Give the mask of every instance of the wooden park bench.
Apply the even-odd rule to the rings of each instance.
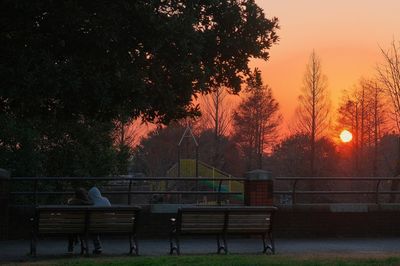
[[[30,251],[32,255],[36,256],[36,249],[39,236],[65,236],[66,242],[69,235],[79,235],[81,239],[81,254],[85,253],[88,254],[88,240],[90,235],[102,235],[106,234],[115,235],[128,235],[130,247],[129,252],[130,254],[134,253],[138,255],[138,247],[136,235],[136,228],[138,216],[140,208],[131,206],[119,206],[115,205],[110,207],[80,206],[56,205],[36,206],[35,217],[30,219],[33,224]]]
[[[228,252],[227,241],[227,235],[260,235],[263,242],[263,254],[270,250],[274,255],[275,251],[274,240],[272,232],[273,213],[278,209],[275,207],[262,207],[242,206],[240,207],[203,207],[181,208],[178,210],[177,217],[171,219],[172,225],[170,236],[170,254],[173,254],[175,250],[179,256],[180,252],[180,237],[183,235],[213,235],[217,237],[217,253],[224,251],[225,255]]]

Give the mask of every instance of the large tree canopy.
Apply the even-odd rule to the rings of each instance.
[[[240,91],[241,83],[249,73],[248,61],[251,57],[268,59],[268,49],[276,40],[277,18],[267,19],[261,9],[251,0],[218,1],[214,0],[136,0],[104,1],[0,0],[0,55],[0,118],[2,126],[0,130],[0,163],[5,168],[19,160],[25,163],[30,160],[37,170],[28,165],[30,175],[50,173],[44,165],[50,161],[40,156],[55,159],[45,151],[51,151],[64,156],[63,148],[69,147],[67,154],[72,154],[76,161],[85,165],[85,158],[76,157],[75,149],[91,147],[99,152],[109,149],[112,143],[104,138],[109,135],[113,121],[142,116],[147,120],[166,123],[171,120],[195,114],[198,109],[190,102],[197,93],[205,93],[215,86],[227,86],[234,92]],[[79,174],[71,170],[57,173]],[[93,170],[79,172],[93,174]]]
[[[193,111],[191,100],[195,93],[206,92],[215,85],[223,85],[239,91],[243,76],[249,73],[248,62],[250,57],[268,59],[268,48],[278,39],[275,33],[277,19],[267,20],[261,9],[252,1],[237,0],[233,1],[155,1],[142,0],[108,1],[9,1],[3,0],[1,6],[1,54],[6,56],[1,61],[1,109],[25,116],[49,115],[64,120],[81,116],[107,120],[122,115],[137,116],[141,114],[151,120],[157,118],[163,122],[182,117]]]

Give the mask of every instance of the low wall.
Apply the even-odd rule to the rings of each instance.
[[[281,207],[275,216],[274,231],[276,237],[286,237],[290,238],[295,237],[380,237],[385,236],[396,237],[400,237],[400,206],[394,205],[389,206],[369,205],[364,206],[360,205],[348,205],[301,206],[289,207]],[[142,212],[139,222],[138,229],[139,238],[151,238],[168,237],[170,226],[170,218],[174,217],[174,211],[177,206],[168,206],[168,212],[160,212],[161,206],[152,207],[154,208],[145,208]],[[29,238],[30,228],[29,219],[33,214],[33,207],[11,207],[10,212],[9,237],[13,239],[24,238]]]
[[[379,237],[383,236],[390,237],[400,236],[400,212],[359,213],[343,213],[321,212],[291,212],[281,211],[277,213],[274,226],[275,235],[278,237],[362,237]]]

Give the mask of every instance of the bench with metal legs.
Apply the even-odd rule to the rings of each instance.
[[[277,208],[272,206],[266,207],[240,206],[242,207],[203,207],[181,208],[178,210],[177,217],[171,219],[170,244],[170,254],[181,254],[180,245],[180,237],[183,235],[215,235],[217,239],[217,254],[223,253],[228,254],[227,235],[260,235],[263,243],[263,254],[270,250],[273,255],[275,250],[272,228],[273,215]]]
[[[138,243],[136,235],[138,215],[139,217],[140,207],[116,205],[109,207],[83,206],[50,205],[36,207],[35,217],[31,218],[32,226],[30,249],[30,254],[36,257],[37,251],[38,236],[60,236],[79,235],[81,242],[81,254],[89,255],[89,237],[95,235],[129,235],[129,254],[139,255]]]

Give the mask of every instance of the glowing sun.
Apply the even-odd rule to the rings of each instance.
[[[353,137],[351,132],[347,130],[343,130],[340,134],[340,138],[342,142],[346,143],[351,141]]]

